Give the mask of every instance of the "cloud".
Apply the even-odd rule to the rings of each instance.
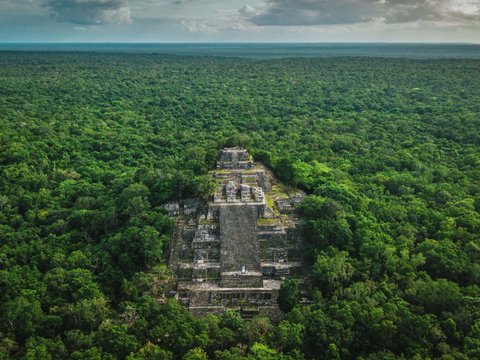
[[[72,23],[78,25],[91,25],[114,24],[122,24],[131,23],[130,6],[126,0],[47,0],[46,5],[50,10],[53,17],[60,21]]]
[[[295,26],[356,24],[369,22],[402,23],[418,21],[455,21],[460,22],[480,20],[480,7],[478,0],[266,0],[267,8],[259,14],[247,11],[248,7],[240,8],[239,13],[254,24],[264,26]]]
[[[241,14],[239,15],[248,16],[255,16],[261,14],[266,8],[266,6],[252,5],[248,4],[239,10],[237,11]]]
[[[195,33],[213,33],[218,32],[218,28],[215,26],[201,21],[193,20],[183,20],[181,23],[184,28],[188,29],[188,31]]]
[[[264,26],[281,25],[293,26],[296,25],[316,25],[321,24],[325,25],[355,23],[369,21],[373,19],[372,4],[371,0],[322,0],[318,1],[310,0],[298,0],[294,1],[284,0],[271,0],[265,12],[255,16],[250,19],[254,24]]]

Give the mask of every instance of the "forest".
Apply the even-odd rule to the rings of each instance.
[[[480,102],[479,59],[395,59],[349,57],[272,59],[265,60],[149,54],[24,52],[0,51],[0,359],[125,359],[132,360],[175,359],[261,360],[342,359],[479,359],[480,353]],[[196,319],[168,294],[172,277],[167,268],[169,240],[175,225],[161,205],[168,201],[206,195],[207,172],[214,168],[219,148],[242,144],[284,183],[304,190],[308,195],[299,209],[309,262],[309,304],[299,304],[299,287],[294,279],[283,284],[279,302],[286,316],[277,324],[262,316],[246,322],[235,311]]]

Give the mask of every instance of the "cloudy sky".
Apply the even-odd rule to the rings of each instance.
[[[249,42],[471,42],[480,43],[480,0],[172,0],[0,0],[0,42]]]

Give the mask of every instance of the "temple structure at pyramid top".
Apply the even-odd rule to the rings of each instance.
[[[239,148],[233,147],[235,148],[226,148],[221,151],[220,157],[217,163],[217,169],[251,169],[254,165],[251,157],[248,153],[246,149]]]

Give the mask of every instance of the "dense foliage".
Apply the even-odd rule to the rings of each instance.
[[[32,359],[207,359],[323,359],[480,358],[480,89],[478,60],[417,60],[356,58],[255,60],[147,55],[1,52],[0,58],[0,357]],[[246,323],[235,312],[195,319],[177,302],[165,299],[170,278],[165,264],[169,237],[175,225],[160,207],[167,200],[206,195],[210,188],[207,171],[213,167],[219,147],[234,144],[245,144],[256,158],[272,168],[280,180],[303,189],[309,194],[300,209],[311,267],[311,304],[298,306],[298,285],[294,280],[282,287],[281,306],[289,313],[278,325],[260,316]]]

